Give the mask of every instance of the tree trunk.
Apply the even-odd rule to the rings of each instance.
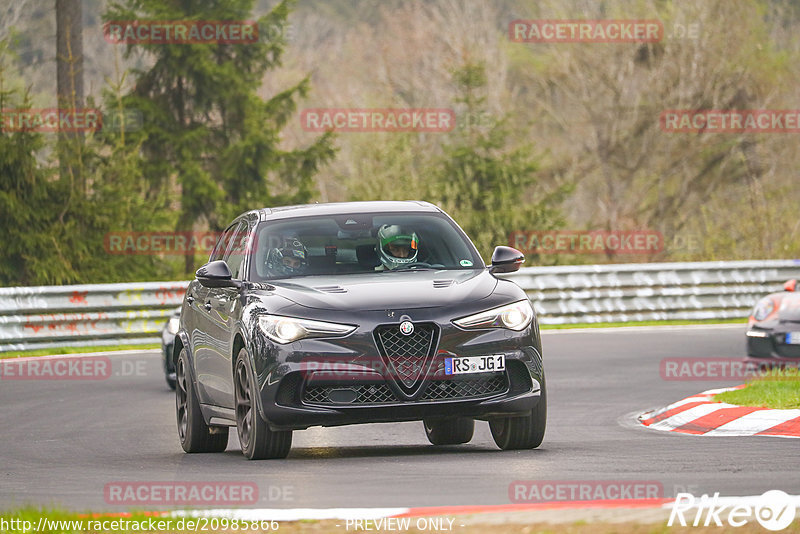
[[[57,79],[57,101],[59,109],[78,109],[83,107],[84,94],[83,79],[82,13],[81,0],[56,0],[56,57]],[[79,173],[80,168],[71,156],[75,154],[79,154],[79,150],[69,150],[69,146],[78,148],[83,137],[83,132],[59,132],[60,162],[62,176],[72,176],[75,184],[84,192],[85,186]]]

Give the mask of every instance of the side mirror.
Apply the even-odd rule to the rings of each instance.
[[[524,262],[524,256],[520,251],[510,247],[504,246],[497,246],[492,255],[489,272],[494,273],[509,273],[518,271]]]
[[[199,268],[196,272],[196,277],[201,284],[205,287],[213,288],[226,287],[236,287],[239,285],[232,280],[232,275],[228,266],[224,259],[210,262]]]
[[[789,292],[793,292],[796,291],[797,281],[796,279],[792,279],[785,282],[785,283],[783,287],[785,291]]]

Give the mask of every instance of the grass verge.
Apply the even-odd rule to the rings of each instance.
[[[279,532],[291,534],[340,534],[346,532],[370,531],[379,532],[402,532],[410,534],[428,534],[441,531],[418,521],[426,518],[408,518],[408,527],[400,529],[396,526],[389,530],[381,527],[380,520],[363,521],[359,528],[343,520],[269,521],[228,523],[229,527],[225,528],[220,518],[204,518],[196,528],[197,519],[179,519],[139,512],[127,514],[93,514],[39,509],[31,507],[7,512],[0,512],[0,526],[5,527],[5,532],[16,533],[28,532],[49,533],[62,533],[105,532],[109,533],[146,532],[195,532],[237,533],[246,532]],[[724,527],[699,529],[695,527],[666,526],[666,522],[638,522],[634,520],[614,522],[584,520],[517,524],[498,522],[482,523],[479,517],[470,517],[464,525],[460,517],[449,516],[453,521],[453,526],[442,530],[451,530],[461,534],[530,534],[547,533],[586,534],[686,534],[700,532],[733,532],[741,534],[765,531],[756,521],[750,520],[743,527],[733,528],[723,522]],[[796,521],[781,532],[800,533],[800,524]],[[29,522],[20,525],[19,521]]]
[[[12,351],[0,353],[0,359],[54,355],[86,353],[103,352],[109,351],[160,349],[161,345],[158,343],[151,343],[147,344],[137,344],[98,346],[72,347],[73,346],[42,349],[38,349],[18,351]]]
[[[715,396],[714,400],[737,405],[781,409],[793,409],[800,408],[800,374],[798,369],[774,369],[748,381],[747,386],[743,389],[721,393]]]

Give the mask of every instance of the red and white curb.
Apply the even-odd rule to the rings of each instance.
[[[744,384],[733,388],[712,389],[674,403],[660,409],[640,414],[638,418],[641,424],[651,429],[656,430],[706,436],[770,436],[790,438],[800,438],[800,409],[775,409],[739,406],[712,400],[715,395],[724,392],[743,388]]]

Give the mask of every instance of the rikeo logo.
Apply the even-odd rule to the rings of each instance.
[[[667,526],[672,526],[677,521],[680,526],[687,526],[687,515],[693,526],[712,526],[722,527],[725,523],[733,527],[741,527],[754,519],[764,528],[771,531],[778,531],[787,528],[793,521],[796,515],[796,508],[800,500],[797,496],[791,496],[780,490],[770,490],[758,497],[720,497],[718,492],[711,497],[704,494],[699,499],[688,493],[679,493],[674,501]],[[696,513],[689,512],[696,507]]]

